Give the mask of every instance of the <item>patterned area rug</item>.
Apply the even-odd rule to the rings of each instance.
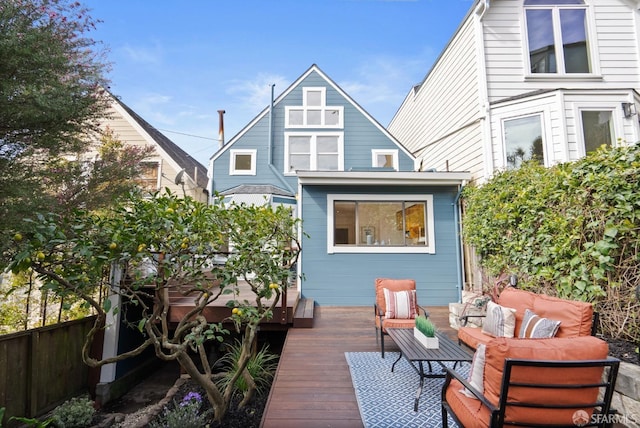
[[[345,356],[349,366],[362,420],[365,428],[429,428],[442,427],[442,421],[440,401],[443,378],[426,378],[419,402],[418,412],[414,412],[414,400],[416,391],[419,385],[419,376],[403,357],[397,364],[392,374],[391,367],[398,356],[397,352],[386,353],[384,360],[378,352],[346,352]],[[467,375],[470,364],[462,364],[456,370]],[[432,364],[433,370],[440,370],[439,364]],[[449,417],[449,427],[457,426]],[[429,369],[425,363],[425,370]]]

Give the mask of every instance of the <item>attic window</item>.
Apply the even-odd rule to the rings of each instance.
[[[377,168],[392,168],[397,171],[399,169],[398,164],[398,150],[382,150],[372,149],[372,167]]]
[[[230,175],[256,175],[256,150],[231,150],[230,157]]]
[[[160,164],[157,162],[142,162],[140,165],[140,173],[136,181],[141,188],[147,191],[153,192],[159,189],[159,175]]]
[[[303,100],[301,106],[285,106],[285,128],[343,128],[343,106],[326,106],[326,87],[305,87],[303,90]]]

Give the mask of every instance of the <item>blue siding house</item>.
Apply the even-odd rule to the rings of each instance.
[[[444,305],[458,300],[462,284],[462,257],[459,232],[458,194],[471,175],[466,172],[417,172],[415,157],[314,64],[242,130],[212,156],[209,169],[211,195],[220,194],[230,201],[256,203],[288,204],[302,220],[302,254],[299,262],[297,287],[303,297],[314,300],[319,305],[361,306],[372,305],[374,298],[374,281],[375,277],[412,278],[417,282],[419,302],[426,305]]]

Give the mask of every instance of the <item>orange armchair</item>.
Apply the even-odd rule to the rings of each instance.
[[[428,312],[418,305],[416,294],[416,282],[412,279],[400,279],[378,278],[375,281],[375,302],[374,304],[376,339],[380,341],[382,359],[384,356],[384,337],[387,333],[387,328],[413,328],[415,325],[415,318],[422,311],[426,317]],[[398,292],[408,292],[404,293],[395,294]],[[390,298],[388,303],[387,295]]]
[[[607,356],[609,347],[603,340],[590,336],[573,338],[526,339],[510,338],[497,338],[487,342],[482,365],[482,358],[475,358],[473,365],[480,364],[481,379],[473,385],[457,373],[447,368],[441,398],[443,428],[448,428],[447,414],[460,426],[467,428],[479,428],[513,426],[543,427],[606,426],[619,365],[619,360]]]

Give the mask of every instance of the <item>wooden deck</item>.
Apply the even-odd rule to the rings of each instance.
[[[289,329],[261,424],[261,428],[297,428],[303,426],[307,428],[321,427],[344,428],[363,427],[348,366],[344,354],[346,352],[379,352],[374,326],[374,312],[372,307],[315,307],[314,328],[293,328]],[[456,340],[456,331],[450,328],[448,318],[449,312],[447,307],[427,307],[431,317],[439,330]],[[385,339],[385,349],[390,352],[399,350],[388,336]]]
[[[204,308],[203,313],[208,322],[227,322],[231,316],[232,308],[226,305],[232,300],[255,302],[255,295],[245,281],[239,281],[239,295],[227,294],[220,295],[217,299]],[[279,304],[274,308],[273,314],[273,318],[262,323],[262,328],[287,328],[294,324],[294,315],[300,298],[300,294],[296,288],[291,287],[287,289],[286,296],[282,293]],[[191,310],[195,307],[195,297],[182,295],[176,288],[171,287],[167,289],[170,304],[169,315],[169,321],[173,323],[177,323]],[[272,300],[265,299],[263,304],[268,305]]]

